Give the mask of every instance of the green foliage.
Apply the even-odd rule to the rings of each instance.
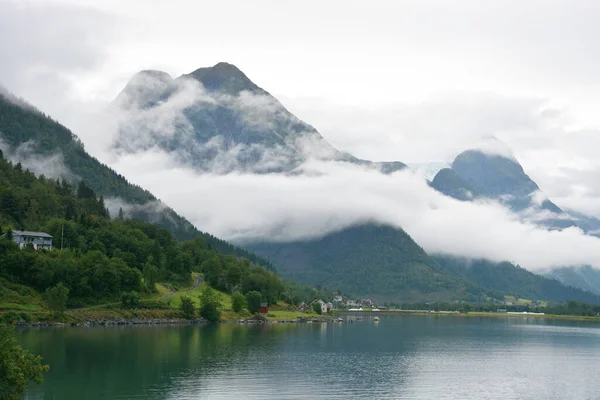
[[[140,304],[141,298],[139,293],[135,291],[130,291],[132,292],[128,292],[122,293],[121,298],[122,307],[125,308],[135,308],[139,306]]]
[[[475,284],[487,288],[485,295],[498,299],[503,299],[504,295],[514,296],[522,298],[563,302],[569,300],[583,301],[590,303],[600,303],[600,298],[595,294],[565,285],[556,280],[547,278],[533,273],[525,269],[507,262],[496,263],[485,260],[474,260],[445,256],[436,258],[440,265],[446,269],[469,280]],[[480,296],[471,300],[476,301]]]
[[[467,280],[444,269],[420,247],[413,240],[407,233],[400,229],[372,224],[366,224],[349,228],[328,235],[322,238],[300,242],[255,244],[249,247],[253,251],[273,261],[279,266],[281,273],[291,279],[311,285],[325,284],[350,294],[360,296],[375,293],[381,298],[392,300],[438,299],[467,299],[481,290]]]
[[[43,380],[43,375],[50,367],[41,363],[41,357],[33,355],[18,345],[12,329],[0,326],[0,400],[7,400],[20,399],[28,382],[33,382],[40,384]]]
[[[145,289],[149,292],[155,292],[156,290],[155,284],[158,282],[159,275],[159,271],[157,267],[154,262],[154,258],[150,254],[144,264],[143,269],[144,285]]]
[[[260,305],[262,301],[262,296],[260,292],[256,291],[251,291],[247,293],[245,297],[248,309],[250,313],[255,314],[259,312],[260,310]]]
[[[190,297],[186,296],[182,296],[181,299],[180,309],[182,314],[184,318],[189,319],[193,319],[195,316],[195,306],[193,301]]]
[[[315,302],[313,305],[313,311],[318,314],[321,315],[322,313],[322,307],[320,302]]]
[[[221,305],[220,302],[219,294],[212,289],[208,286],[205,286],[202,291],[199,297],[200,301],[200,316],[210,322],[215,322],[219,321],[221,317],[221,313],[219,309]]]
[[[171,282],[174,286],[190,284],[191,271],[203,272],[208,283],[215,288],[227,292],[257,290],[271,303],[284,298],[284,285],[280,277],[272,271],[270,265],[258,257],[209,235],[188,228],[184,236],[180,228],[185,225],[167,210],[165,219],[176,221],[177,228],[167,224],[180,237],[193,237],[190,241],[180,242],[166,228],[122,215],[111,221],[100,192],[106,195],[118,195],[126,201],[142,203],[153,199],[149,194],[131,185],[85,153],[69,131],[33,110],[25,110],[11,103],[6,104],[0,94],[0,131],[11,145],[18,145],[22,137],[41,141],[50,148],[62,151],[68,167],[86,180],[73,184],[64,179],[56,180],[38,176],[0,157],[0,223],[6,226],[7,235],[0,237],[0,279],[34,288],[39,293],[60,283],[69,290],[68,305],[74,307],[120,299],[121,293],[138,292],[154,292],[156,282]],[[53,251],[21,251],[11,240],[11,228],[28,230],[39,229],[53,236]],[[133,215],[141,218],[156,219],[156,215]],[[20,119],[18,124],[13,123],[14,118]]]
[[[48,306],[48,308],[56,313],[63,313],[66,309],[69,292],[68,288],[64,286],[62,282],[59,282],[56,286],[46,289],[45,294],[46,299]]]
[[[247,307],[246,300],[246,298],[238,291],[236,291],[232,296],[232,310],[237,313],[241,312],[243,309]]]

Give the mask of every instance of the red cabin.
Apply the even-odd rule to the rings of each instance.
[[[264,302],[265,303],[261,303],[260,308],[260,312],[261,314],[265,314],[268,313],[268,303]]]

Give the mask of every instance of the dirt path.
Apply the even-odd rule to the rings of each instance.
[[[159,299],[163,299],[171,297],[178,292],[173,289],[173,287],[167,284],[162,283],[160,284],[167,288],[170,292],[160,297]],[[183,290],[180,292],[190,291],[195,289],[202,284],[202,281],[199,276],[194,276],[195,280],[195,282],[193,286],[189,288]]]

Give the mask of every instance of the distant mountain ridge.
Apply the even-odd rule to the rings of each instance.
[[[552,229],[562,229],[572,226],[577,226],[576,222],[566,213],[547,198],[537,199],[536,196],[543,196],[538,185],[527,175],[517,160],[497,154],[491,154],[478,150],[468,150],[459,154],[452,163],[451,167],[440,170],[431,182],[433,188],[446,195],[463,201],[467,201],[479,198],[487,198],[497,200],[505,205],[514,212],[521,213],[538,214],[540,219],[536,222],[542,226]]]
[[[373,162],[359,159],[347,153],[339,151],[329,144],[314,127],[300,120],[285,108],[277,99],[254,83],[234,65],[222,62],[211,67],[201,68],[174,79],[162,71],[143,71],[135,75],[113,102],[113,107],[122,117],[119,133],[114,145],[118,151],[137,152],[156,147],[171,154],[183,164],[200,171],[218,172],[287,173],[292,172],[308,159],[353,163],[379,169],[386,174],[405,168],[405,164],[398,161],[390,162]]]
[[[578,227],[588,234],[597,236],[600,232],[600,219],[573,212],[563,210],[542,194],[538,185],[529,177],[516,159],[497,154],[491,154],[478,150],[467,150],[457,156],[450,167],[439,171],[432,181],[431,186],[445,195],[464,201],[487,198],[497,200],[527,220],[547,229],[563,229],[571,227]],[[549,271],[545,274],[565,284],[600,294],[600,272],[587,266],[568,266]]]
[[[414,301],[427,300],[448,301],[458,299],[473,301],[483,289],[460,277],[444,269],[431,257],[403,230],[383,225],[370,223],[351,227],[327,235],[322,238],[288,243],[255,243],[245,245],[248,249],[273,262],[281,273],[293,279],[316,285],[323,284],[342,291],[381,300],[400,301]]]

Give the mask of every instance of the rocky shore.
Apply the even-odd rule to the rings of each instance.
[[[75,322],[45,321],[27,322],[23,320],[16,322],[15,326],[20,327],[89,327],[112,326],[157,325],[189,325],[206,324],[209,322],[201,318],[194,319],[174,318],[118,318],[116,319],[91,319]],[[219,323],[241,324],[270,324],[293,323],[313,323],[342,322],[330,316],[324,317],[301,318],[285,320],[273,320],[260,316],[256,316],[247,319],[227,320],[220,321]]]

